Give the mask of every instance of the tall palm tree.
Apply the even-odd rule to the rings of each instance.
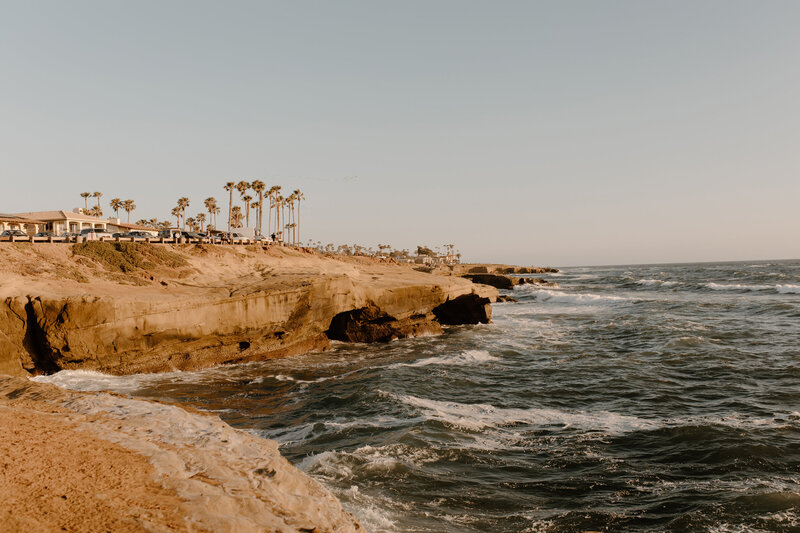
[[[119,219],[119,210],[122,206],[122,202],[121,199],[117,198],[113,198],[110,202],[110,206],[115,212],[115,217]]]
[[[200,224],[200,232],[204,231],[204,223],[206,219],[206,215],[203,213],[200,213],[195,216],[196,221]]]
[[[227,182],[224,187],[224,189],[230,192],[229,201],[229,210],[228,217],[227,232],[230,233],[231,224],[232,204],[232,199],[233,191],[236,186],[235,182]]]
[[[85,205],[85,210],[88,211],[88,197],[92,196],[90,192],[83,192],[79,194],[83,199],[84,197]]]
[[[267,194],[269,198],[268,221],[268,232],[271,233],[272,221],[272,210],[277,204],[277,196],[281,189],[281,186],[275,185],[269,189]],[[277,231],[277,224],[276,226],[276,233]]]
[[[260,208],[260,202],[258,201],[253,201],[250,205],[250,206],[254,211],[255,222],[254,224],[255,228],[259,228],[260,224],[260,214],[259,216]],[[258,232],[260,235],[260,228]]]
[[[146,225],[148,225],[154,228],[157,228],[159,224],[158,219],[156,218],[152,218],[148,220]]]
[[[180,208],[176,206],[177,207],[172,208],[171,215],[176,217],[176,228],[181,226],[181,212]]]
[[[194,218],[190,217],[184,221],[188,223],[190,232],[191,231],[196,231],[196,221]]]
[[[92,197],[96,198],[97,200],[97,206],[99,209],[100,205],[100,197],[102,197],[102,193],[100,192],[93,192]]]
[[[301,242],[300,229],[300,203],[306,199],[304,195],[298,188],[292,193],[297,203],[297,211],[296,222],[297,226],[296,231],[296,236],[297,242]]]
[[[250,202],[253,200],[252,196],[248,195],[243,195],[242,199],[245,205],[246,221],[246,227],[250,227],[249,224]]]
[[[245,181],[239,181],[235,186],[241,197],[243,198],[250,187],[250,183],[249,183]]]
[[[189,198],[184,197],[180,197],[177,202],[178,207],[181,211],[181,215],[183,218],[183,224],[182,229],[185,229],[186,219],[185,213],[186,209],[190,204]]]
[[[275,222],[275,226],[276,232],[281,238],[283,241],[283,233],[281,229],[281,212],[283,208],[284,200],[283,196],[279,194],[276,194],[275,199],[275,215],[276,217]]]
[[[209,213],[209,224],[211,224],[211,218],[214,217],[217,206],[217,202],[214,197],[210,197],[204,200],[204,204],[206,208]],[[216,227],[216,221],[214,218],[214,224]]]
[[[214,229],[218,229],[217,228],[216,216],[221,212],[221,208],[215,206],[213,215],[214,221]]]
[[[132,199],[128,199],[123,202],[122,208],[127,212],[127,222],[130,223],[130,213],[136,209],[136,205]]]
[[[259,180],[254,180],[251,184],[252,190],[258,194],[258,207],[256,211],[256,226],[261,234],[262,228],[262,209],[264,192],[266,187],[265,183]]]

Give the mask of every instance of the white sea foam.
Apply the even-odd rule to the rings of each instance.
[[[525,424],[537,426],[561,426],[557,429],[576,428],[601,431],[612,434],[618,434],[633,430],[651,429],[658,426],[651,421],[632,416],[621,415],[603,411],[590,413],[578,411],[570,412],[556,409],[538,408],[525,409],[515,408],[500,408],[486,404],[472,404],[424,399],[409,395],[394,396],[402,402],[422,410],[429,419],[437,420],[458,428],[477,431],[487,428],[510,426],[518,424]]]
[[[418,360],[412,363],[396,363],[389,366],[389,368],[406,367],[416,367],[434,365],[445,365],[466,366],[475,365],[498,361],[501,360],[497,357],[493,356],[484,350],[468,350],[454,355],[442,355]]]
[[[660,286],[669,287],[674,286],[678,283],[674,281],[666,281],[658,279],[641,279],[635,282],[643,286]]]
[[[780,284],[776,286],[777,292],[784,294],[800,294],[800,285]]]
[[[615,303],[629,301],[628,299],[620,296],[602,295],[583,293],[569,293],[561,291],[545,290],[534,290],[534,296],[537,301],[549,303],[588,305],[602,305],[614,302]]]
[[[82,391],[112,391],[122,393],[132,392],[141,388],[151,382],[167,379],[174,373],[164,374],[139,374],[124,376],[107,375],[100,372],[88,370],[63,370],[51,375],[33,376],[31,380],[36,382],[53,384],[63,388]]]
[[[717,291],[736,291],[734,292],[749,291],[753,292],[762,291],[775,291],[782,294],[800,294],[800,285],[788,284],[767,285],[759,284],[721,284],[712,282],[705,285],[709,289]]]

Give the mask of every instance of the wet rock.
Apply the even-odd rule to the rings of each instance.
[[[444,325],[476,324],[481,323],[489,323],[491,320],[491,310],[490,299],[479,296],[475,294],[467,294],[448,301],[434,308],[433,312],[439,322]]]
[[[510,296],[503,295],[499,295],[497,298],[496,302],[499,303],[507,302],[511,302],[515,303],[519,300],[515,298]]]
[[[470,280],[474,283],[478,283],[491,286],[500,289],[512,289],[514,284],[513,280],[507,276],[496,274],[464,274],[462,277]]]
[[[333,317],[329,328],[326,332],[328,338],[339,341],[368,343],[377,342],[388,342],[392,340],[425,334],[435,334],[442,333],[442,328],[433,315],[429,314],[414,315],[408,318],[399,320],[383,311],[374,304],[361,308],[340,313]]]

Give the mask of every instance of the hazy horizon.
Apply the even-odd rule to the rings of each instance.
[[[800,54],[800,3],[784,1],[757,3],[736,1],[572,3],[439,1],[431,2],[193,2],[1,1],[0,64],[7,81],[0,88],[0,173],[5,188],[0,213],[82,207],[81,191],[101,191],[105,217],[111,197],[133,198],[138,207],[130,219],[167,218],[178,197],[190,197],[189,215],[202,211],[205,197],[215,196],[226,215],[225,181],[258,180],[305,192],[301,215],[303,240],[410,248],[454,243],[466,261],[553,265],[609,265],[794,259],[799,257],[800,73],[793,65]]]

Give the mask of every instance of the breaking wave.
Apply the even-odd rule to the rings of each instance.
[[[774,291],[781,294],[800,294],[800,285],[787,284],[767,285],[760,285],[756,284],[752,285],[744,284],[720,284],[711,282],[704,285],[711,290],[720,291],[751,292],[766,291]]]

